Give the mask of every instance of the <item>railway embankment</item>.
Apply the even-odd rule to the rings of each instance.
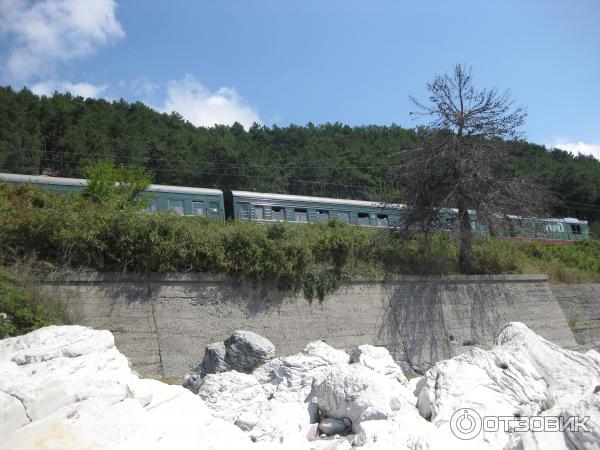
[[[407,374],[422,372],[437,362],[475,347],[490,348],[502,327],[509,321],[520,321],[545,338],[561,346],[575,348],[581,340],[582,332],[572,323],[573,311],[581,311],[590,324],[585,335],[591,344],[600,329],[598,321],[593,322],[594,304],[597,312],[600,299],[593,296],[600,291],[600,285],[578,285],[550,286],[546,275],[400,276],[386,282],[364,280],[346,283],[322,301],[308,301],[302,294],[279,290],[266,284],[238,283],[227,277],[207,274],[154,274],[80,273],[42,282],[48,294],[64,299],[71,315],[78,324],[110,330],[115,336],[117,346],[130,360],[134,369],[143,375],[158,377],[179,377],[190,371],[190,364],[201,360],[206,344],[224,339],[237,329],[254,331],[270,339],[282,355],[298,352],[309,342],[323,340],[334,347],[347,348],[366,343],[386,347]]]

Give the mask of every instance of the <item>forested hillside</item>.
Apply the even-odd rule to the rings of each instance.
[[[49,98],[36,96],[26,89],[16,92],[8,87],[0,88],[0,170],[6,172],[81,177],[85,166],[107,156],[130,166],[144,167],[153,174],[155,183],[263,191],[360,199],[377,199],[385,188],[387,170],[396,163],[402,152],[416,147],[419,142],[418,131],[395,125],[381,126],[372,125],[352,127],[337,123],[332,124],[278,127],[253,126],[247,131],[239,124],[209,128],[197,128],[176,114],[161,114],[141,103],[75,98],[68,94],[56,94]],[[515,149],[517,158],[515,169],[521,174],[538,177],[564,202],[555,208],[555,214],[600,220],[600,162],[590,157],[575,157],[561,150],[548,151],[545,147],[522,141]]]

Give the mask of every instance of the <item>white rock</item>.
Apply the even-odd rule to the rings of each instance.
[[[432,423],[440,428],[448,427],[452,416],[458,409],[471,408],[481,416],[526,416],[559,413],[561,406],[570,404],[585,395],[589,395],[600,378],[600,368],[590,356],[562,349],[538,336],[521,323],[510,323],[500,334],[495,347],[488,352],[476,348],[452,359],[440,362],[427,372],[418,397],[418,407],[422,416],[431,419]],[[501,430],[494,433],[482,433],[475,439],[501,448],[516,445],[534,449],[541,442],[547,444],[559,442],[552,437],[531,436],[510,434]]]
[[[314,381],[312,392],[316,397],[319,408],[325,417],[341,418],[346,417],[352,421],[352,429],[356,432],[360,423],[369,420],[385,420],[401,407],[405,395],[401,391],[406,388],[396,381],[360,365],[349,365],[332,368],[320,378]]]
[[[0,391],[0,434],[8,433],[8,432],[13,431],[29,423],[30,420],[26,413],[25,407],[20,399],[3,391]]]
[[[273,442],[283,444],[289,448],[303,448],[307,443],[307,437],[310,433],[311,425],[310,415],[306,403],[296,402],[282,402],[270,400],[266,409],[262,411],[258,422],[253,428],[250,434],[253,441],[262,443],[269,442]]]
[[[580,430],[568,429],[565,433],[567,442],[574,448],[581,449],[600,449],[600,392],[595,394],[589,395],[573,404],[563,408],[561,415],[564,419],[575,418],[584,419],[582,418],[589,417],[585,424],[589,430],[578,429]]]
[[[496,415],[535,414],[547,408],[550,397],[544,381],[527,361],[519,361],[506,352],[496,349],[488,352],[475,348],[470,351],[455,358],[438,363],[425,374],[425,383],[419,394],[418,407],[422,416],[438,425],[449,422],[452,414],[459,409],[468,407],[475,410],[481,415]]]
[[[114,339],[110,331],[99,331],[80,326],[48,326],[22,336],[5,339],[0,342],[0,360],[10,360],[20,365],[49,360],[60,356],[73,357],[106,349],[114,349]]]
[[[407,380],[400,367],[396,364],[386,348],[382,347],[377,347],[369,345],[362,345],[353,349],[350,355],[350,363],[360,364],[373,370],[376,372],[396,380],[400,382],[405,383]]]
[[[256,369],[253,373],[269,394],[279,401],[304,402],[311,391],[313,380],[319,377],[333,366],[344,366],[348,364],[349,356],[341,350],[337,350],[321,341],[317,341],[307,345],[302,352],[288,357],[276,358]]]
[[[115,348],[111,333],[75,326],[42,328],[27,335],[0,341],[0,450],[15,450],[37,448],[121,448],[125,449],[170,448],[204,448],[223,449],[248,448],[250,441],[240,429],[213,416],[210,410],[199,397],[179,386],[171,386],[152,380],[141,380],[130,370],[127,359]]]
[[[598,351],[594,350],[590,350],[585,353],[590,359],[594,361],[596,365],[600,367],[600,354]]]
[[[261,385],[253,375],[242,373],[235,371],[231,371],[218,374],[210,374],[206,376],[198,394],[201,398],[211,410],[214,416],[225,420],[232,423],[242,414],[250,413],[258,416],[262,409],[266,407],[267,401],[266,393]]]
[[[479,442],[461,440],[452,435],[447,429],[441,429],[429,422],[424,420],[412,411],[408,410],[402,410],[394,416],[393,420],[387,421],[368,421],[361,423],[358,431],[353,441],[353,446],[372,450],[386,449],[427,450],[425,449],[456,450],[470,449],[475,450],[490,448],[490,446]]]
[[[206,376],[198,396],[179,386],[170,386],[154,380],[141,380],[130,370],[127,359],[116,350],[111,333],[80,327],[50,327],[19,337],[0,341],[0,450],[17,450],[33,448],[184,449],[276,449],[349,450],[352,445],[370,449],[548,449],[598,449],[600,444],[600,393],[593,392],[600,383],[600,355],[593,351],[583,354],[563,350],[541,338],[521,324],[512,323],[501,332],[496,346],[490,351],[476,350],[437,364],[425,376],[405,381],[385,350],[363,345],[351,357],[320,342],[309,344],[300,354],[271,360],[251,374],[232,371]],[[588,416],[589,431],[483,433],[467,442],[453,436],[448,422],[458,408],[473,408],[481,415],[537,414],[567,418]],[[355,435],[342,436],[341,425],[351,426]],[[331,436],[317,434],[318,420]]]
[[[529,329],[523,323],[512,322],[503,329],[498,338],[495,350],[499,347],[508,352],[516,359],[525,361],[531,364],[548,385],[548,389],[555,401],[561,402],[564,396],[568,403],[573,396],[585,396],[599,384],[600,378],[600,359],[594,356],[598,352],[590,351],[585,354],[564,349],[544,339]]]
[[[13,386],[7,390],[8,393],[20,399],[27,412],[27,416],[33,421],[43,418],[64,406],[75,402],[78,399],[67,391],[67,387],[63,381],[58,379],[51,379],[50,381],[33,389],[20,389]]]

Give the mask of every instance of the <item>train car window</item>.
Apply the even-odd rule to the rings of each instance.
[[[210,217],[213,218],[218,218],[220,214],[219,203],[217,202],[209,202],[209,206],[208,211]]]
[[[204,206],[204,202],[202,201],[192,201],[192,215],[198,215],[203,216],[205,213]]]
[[[317,220],[320,221],[328,221],[329,219],[329,211],[325,210],[317,210]]]
[[[389,222],[388,217],[386,214],[378,214],[377,216],[378,226],[385,226],[385,227],[389,226]]]
[[[272,216],[273,220],[280,221],[284,221],[285,219],[285,209],[281,207],[277,207],[273,206],[272,208],[271,206],[272,212]]]
[[[581,225],[577,224],[570,224],[572,234],[578,234],[578,235],[582,234]]]
[[[295,210],[294,208],[294,221],[304,223],[308,222],[308,214],[307,209],[300,208],[296,208]]]
[[[239,214],[239,219],[242,220],[248,220],[250,219],[249,214],[249,204],[247,203],[240,203],[239,208],[240,213]]]
[[[168,202],[168,211],[183,215],[184,213],[184,202],[183,200],[179,200],[169,199]]]
[[[343,222],[348,223],[350,223],[350,213],[348,212],[342,211],[338,211],[337,214],[337,218]]]
[[[152,198],[149,203],[147,207],[144,208],[144,211],[147,212],[154,213],[158,211],[158,207],[157,200],[154,198]]]
[[[358,215],[358,218],[357,223],[360,225],[366,226],[370,225],[369,214],[367,213],[360,213],[360,212],[356,215]]]
[[[264,220],[264,207],[261,205],[256,205],[254,206],[255,216],[256,220]]]

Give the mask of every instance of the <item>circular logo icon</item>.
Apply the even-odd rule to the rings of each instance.
[[[453,434],[460,439],[465,440],[469,440],[475,438],[480,432],[482,428],[482,420],[479,414],[471,408],[465,408],[456,411],[452,416],[450,422],[450,427]]]

